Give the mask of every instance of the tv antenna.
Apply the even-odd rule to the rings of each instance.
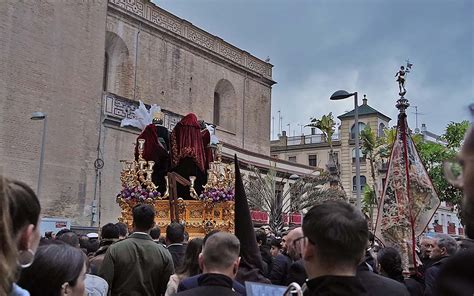
[[[416,124],[415,133],[418,133],[419,132],[418,123],[418,115],[425,115],[427,114],[418,112],[418,106],[412,106],[415,108],[415,112],[412,112],[412,114],[415,114],[415,118]]]

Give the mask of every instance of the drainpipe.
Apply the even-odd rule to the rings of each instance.
[[[141,23],[136,34],[135,51],[135,58],[134,81],[133,96],[133,100],[136,101],[136,96],[137,80],[138,56],[139,47],[138,46],[139,35],[141,31]]]
[[[243,86],[243,99],[242,118],[242,148],[245,149],[244,144],[245,146],[245,109],[246,91],[246,84],[248,80],[248,77],[246,72],[245,75]]]

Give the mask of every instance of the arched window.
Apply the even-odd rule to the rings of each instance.
[[[237,101],[236,97],[235,90],[231,82],[225,79],[221,79],[217,84],[214,93],[214,102],[213,123],[221,127],[226,130],[231,132],[235,132],[236,128],[236,117]]]
[[[351,132],[350,139],[353,140],[355,139],[355,134],[356,134],[355,132],[356,128],[354,123],[351,128]],[[366,124],[362,122],[359,122],[359,136],[361,132],[366,126]]]
[[[123,97],[131,98],[133,97],[134,85],[133,80],[134,66],[133,62],[130,58],[128,47],[122,38],[115,33],[108,31],[106,32],[105,49],[104,74],[103,88],[107,91]]]
[[[364,156],[361,149],[359,152],[359,160],[361,163],[366,161],[365,154]],[[355,163],[356,157],[356,152],[354,147],[352,150],[352,163]]]
[[[378,129],[378,137],[383,137],[384,135],[385,125],[382,123],[380,123]]]
[[[360,177],[360,185],[361,191],[362,191],[366,184],[366,177],[362,175]],[[356,176],[354,176],[353,179],[353,191],[356,191]]]

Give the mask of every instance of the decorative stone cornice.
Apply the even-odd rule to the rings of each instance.
[[[164,29],[178,35],[183,38],[189,41],[196,46],[210,51],[226,59],[243,67],[248,70],[264,77],[270,80],[274,83],[272,79],[272,65],[263,61],[215,36],[172,14],[158,7],[148,0],[108,0],[109,5],[126,13],[134,15],[136,17],[141,18],[150,22],[161,29]]]
[[[105,116],[105,120],[108,122],[113,122],[120,125],[121,120],[126,118],[131,119],[136,119],[134,112],[139,106],[139,102],[135,101],[116,95],[112,93],[104,92],[103,95],[103,109],[102,111]],[[171,131],[175,126],[182,118],[183,116],[164,109],[160,109],[163,114],[163,125]],[[147,104],[144,105],[148,108],[151,107]]]

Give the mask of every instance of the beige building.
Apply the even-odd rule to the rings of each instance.
[[[312,134],[293,137],[288,137],[285,133],[276,140],[271,142],[271,155],[275,158],[285,160],[316,167],[325,167],[329,159],[329,145],[322,134],[317,134],[314,128]],[[337,156],[337,161],[340,167],[341,175],[341,182],[346,194],[354,200],[356,196],[355,175],[355,144],[354,146],[355,133],[354,110],[353,110],[337,117],[341,122],[332,139],[333,149]],[[389,117],[369,106],[365,97],[364,97],[362,105],[359,106],[359,130],[364,129],[366,125],[370,126],[372,130],[376,132],[378,136],[383,135],[384,128],[388,127],[390,119]],[[360,153],[360,163],[361,185],[362,189],[366,184],[373,185],[369,163]],[[376,182],[378,190],[382,190],[382,183],[385,177],[379,177]],[[386,167],[378,167],[379,172],[378,176],[385,176]]]
[[[0,173],[22,180],[35,188],[38,181],[39,159],[43,129],[43,123],[29,120],[33,111],[41,111],[47,114],[44,166],[40,198],[44,216],[58,216],[70,218],[75,225],[96,225],[116,220],[121,212],[114,199],[120,188],[120,159],[131,159],[138,130],[119,126],[120,119],[131,116],[140,99],[147,104],[158,104],[164,109],[166,116],[165,123],[170,129],[183,116],[191,112],[208,122],[217,124],[217,135],[224,143],[224,153],[229,158],[236,152],[246,163],[268,167],[270,163],[270,118],[272,79],[272,65],[267,63],[155,5],[148,0],[68,1],[26,1],[6,0],[0,2],[0,103]],[[313,167],[279,160],[277,167],[287,173],[312,173]]]

